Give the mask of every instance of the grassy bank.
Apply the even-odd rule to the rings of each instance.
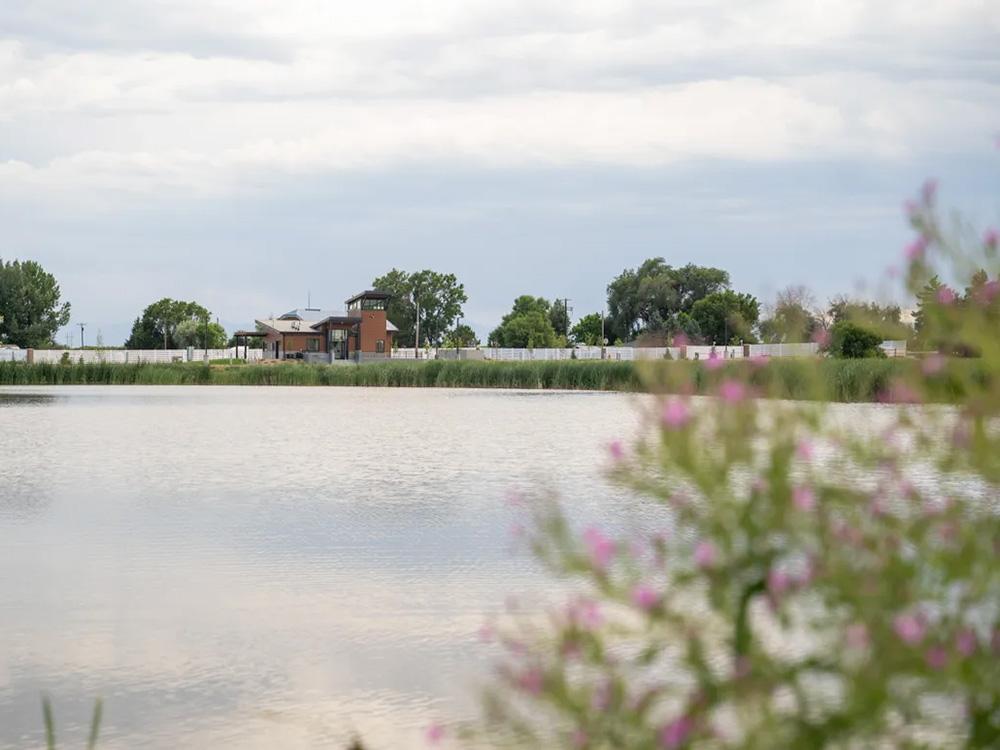
[[[828,398],[837,401],[876,401],[896,380],[914,374],[920,363],[904,359],[834,360],[773,360],[765,366],[735,361],[712,373],[701,363],[687,361],[637,363],[617,361],[503,362],[468,361],[390,362],[350,366],[305,365],[300,363],[269,365],[113,364],[44,364],[0,363],[0,385],[64,385],[87,384],[161,385],[276,385],[505,388],[676,392],[694,390],[698,394],[712,391],[712,384],[729,373],[744,376],[765,396],[796,399]],[[969,384],[982,379],[975,360],[951,362],[953,376],[940,379],[932,398],[937,401],[956,401],[968,395]]]

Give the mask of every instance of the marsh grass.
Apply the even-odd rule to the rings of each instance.
[[[273,385],[538,389],[709,393],[720,379],[731,377],[743,378],[764,397],[800,400],[823,399],[845,402],[879,401],[894,383],[920,374],[920,362],[907,359],[776,359],[766,362],[731,361],[713,370],[701,362],[552,361],[548,362],[406,361],[333,366],[292,363],[270,365],[232,364],[207,366],[203,364],[48,364],[0,363],[0,385]],[[932,396],[938,402],[953,402],[967,395],[964,377],[940,379]],[[977,382],[990,376],[975,360],[956,360],[954,367]]]

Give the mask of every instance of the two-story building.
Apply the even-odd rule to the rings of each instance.
[[[301,359],[332,362],[342,360],[376,359],[389,356],[392,349],[392,337],[399,330],[387,318],[386,310],[390,294],[376,290],[369,290],[355,295],[345,302],[345,310],[340,311],[311,308],[296,309],[276,317],[255,320],[259,331],[264,335],[264,359]]]

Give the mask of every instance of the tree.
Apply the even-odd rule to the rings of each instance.
[[[767,343],[794,343],[810,341],[818,329],[823,326],[819,315],[813,311],[815,304],[814,298],[804,286],[790,286],[778,293],[776,300],[767,318],[761,321],[758,328],[762,340]]]
[[[680,314],[690,314],[696,302],[711,294],[727,288],[729,284],[729,274],[721,269],[688,264],[681,268],[673,268],[662,258],[647,259],[638,269],[626,269],[608,285],[609,333],[614,338],[633,339],[641,332],[680,332],[683,328]]]
[[[394,268],[389,272],[373,281],[373,288],[392,294],[387,307],[387,317],[400,330],[395,339],[399,346],[412,347],[415,343],[417,312],[419,304],[420,344],[428,341],[436,345],[441,343],[446,333],[463,314],[462,305],[468,301],[463,285],[459,283],[454,274],[444,274],[428,270],[410,273]]]
[[[901,310],[898,305],[890,304],[881,305],[876,302],[853,300],[844,295],[831,299],[827,313],[831,326],[843,321],[851,321],[876,333],[884,340],[897,340],[908,339],[912,334],[912,329],[901,321]]]
[[[591,346],[596,346],[603,345],[602,319],[600,313],[591,313],[581,318],[571,330],[570,335],[572,341],[577,344],[581,344]]]
[[[200,320],[190,318],[183,321],[178,325],[173,333],[173,338],[176,345],[181,348],[189,347],[216,349],[226,347],[227,339],[225,329],[217,322],[208,322],[204,319]]]
[[[549,318],[553,328],[558,335],[568,338],[570,333],[570,322],[569,318],[568,301],[557,298],[550,307],[549,312]]]
[[[556,332],[552,325],[550,314],[551,305],[545,298],[522,295],[515,300],[512,311],[503,318],[500,325],[490,334],[489,340],[492,346],[518,348],[547,348],[556,346],[558,341]]]
[[[938,304],[939,294],[944,287],[937,275],[932,275],[917,294],[917,308],[914,314],[914,332],[915,338],[920,346],[935,345],[927,339],[929,310],[934,305]]]
[[[829,353],[833,356],[840,358],[863,358],[884,357],[885,354],[880,347],[883,338],[871,330],[848,320],[843,320],[831,326],[830,333]]]
[[[469,326],[465,324],[460,324],[448,332],[444,340],[444,346],[450,348],[474,347],[479,345],[479,341],[473,329]]]
[[[759,319],[759,303],[753,295],[726,290],[713,293],[697,301],[693,306],[690,317],[697,325],[704,340],[725,345],[753,341],[753,329]]]
[[[69,322],[71,306],[68,302],[60,304],[61,291],[55,278],[34,261],[15,261],[5,262],[0,258],[0,343],[8,343],[24,348],[38,348],[52,346],[57,330]]]
[[[198,325],[203,325],[210,317],[210,313],[206,308],[195,302],[188,302],[164,298],[145,308],[141,316],[135,320],[131,333],[124,346],[129,349],[181,348],[182,344],[178,341],[175,334],[179,326],[186,321],[192,321]]]

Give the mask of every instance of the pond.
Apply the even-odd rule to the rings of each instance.
[[[160,387],[0,388],[0,540],[5,560],[0,575],[0,748],[43,745],[40,695],[51,694],[63,746],[82,746],[93,698],[106,702],[101,748],[241,747],[252,748],[342,747],[355,731],[376,748],[422,746],[422,729],[433,720],[472,716],[493,655],[476,634],[509,594],[544,596],[552,585],[511,539],[510,491],[557,492],[579,517],[611,520],[635,513],[640,502],[609,486],[603,477],[609,440],[634,433],[638,425],[635,398],[621,394],[411,389]]]

